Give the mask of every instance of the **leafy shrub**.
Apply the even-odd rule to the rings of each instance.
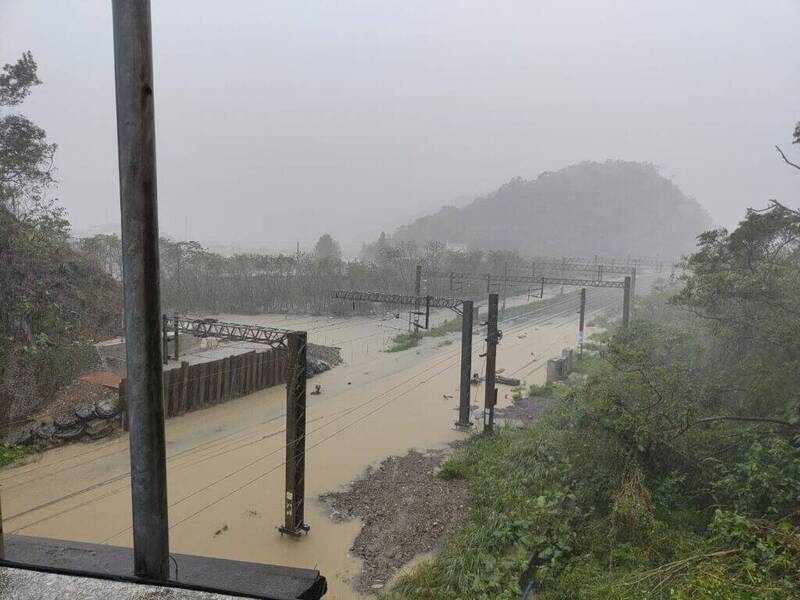
[[[794,444],[780,437],[772,437],[766,440],[754,442],[748,449],[744,461],[730,465],[717,461],[717,479],[713,485],[714,495],[720,505],[729,507],[738,512],[755,517],[780,518],[800,508],[800,437],[795,438]]]

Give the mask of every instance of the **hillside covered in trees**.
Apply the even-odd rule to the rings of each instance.
[[[65,212],[48,193],[55,185],[53,159],[57,145],[48,142],[45,131],[14,110],[40,82],[34,58],[28,51],[16,63],[5,65],[0,73],[0,105],[5,112],[0,118],[0,427],[27,418],[96,358],[91,342],[118,334],[121,330],[122,300],[120,284],[83,254],[72,249],[68,242],[69,224]]]
[[[698,235],[713,226],[710,217],[696,201],[686,196],[676,184],[660,175],[656,166],[645,163],[621,161],[584,162],[553,172],[544,172],[534,180],[515,178],[492,193],[477,199],[463,208],[445,207],[436,213],[419,219],[398,229],[393,237],[394,241],[414,241],[421,245],[432,240],[465,243],[469,249],[493,249],[516,250],[524,255],[611,256],[647,256],[678,257],[692,250]]]

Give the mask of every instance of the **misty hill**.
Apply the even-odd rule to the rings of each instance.
[[[393,236],[394,241],[415,241],[420,245],[432,240],[466,243],[469,249],[498,250],[517,250],[524,255],[575,256],[648,256],[677,257],[693,249],[696,236],[713,226],[710,217],[696,201],[688,197],[674,183],[660,175],[656,167],[646,163],[622,161],[581,162],[555,172],[544,172],[534,180],[515,178],[492,193],[477,199],[463,208],[445,207],[436,213],[416,220],[398,229]]]

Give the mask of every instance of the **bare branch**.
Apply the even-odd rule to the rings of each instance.
[[[786,156],[779,146],[776,145],[775,147],[778,152],[785,162],[789,165],[799,170],[800,170],[800,165],[797,164],[790,161]]]
[[[673,439],[682,435],[691,428],[698,425],[719,421],[737,421],[746,422],[765,423],[777,425],[786,428],[794,430],[800,430],[800,425],[781,420],[764,417],[752,416],[733,416],[722,415],[699,419],[689,424],[676,434]]]

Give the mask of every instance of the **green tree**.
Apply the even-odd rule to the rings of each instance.
[[[70,229],[65,210],[56,204],[56,200],[47,198],[46,193],[55,183],[53,160],[57,145],[46,142],[46,132],[22,115],[9,112],[0,117],[0,205],[21,221],[32,225],[35,230],[49,236],[65,239]],[[0,77],[0,106],[10,107],[19,105],[30,93],[31,88],[41,83],[37,76],[37,65],[30,52],[26,52],[15,64],[5,64]]]
[[[732,233],[723,229],[708,232],[699,237],[699,250],[688,258],[684,286],[676,301],[700,317],[713,337],[719,379],[726,382],[729,417],[765,418],[793,421],[800,415],[800,402],[797,395],[800,379],[796,365],[800,364],[800,311],[797,307],[797,292],[800,288],[800,213],[774,201],[766,210],[748,210],[746,217]]]

